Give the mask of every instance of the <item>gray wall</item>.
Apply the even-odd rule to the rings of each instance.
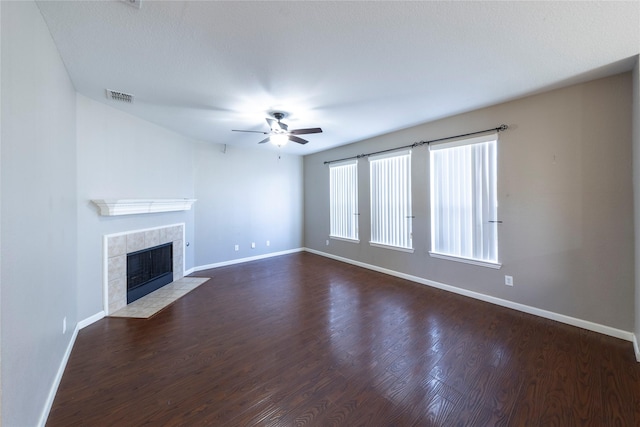
[[[98,215],[98,208],[89,200],[96,199],[194,198],[194,170],[193,158],[195,142],[187,138],[83,96],[77,94],[77,159],[78,183],[77,187],[78,205],[77,217],[78,235],[78,316],[81,321],[103,310],[102,265],[102,235],[179,223],[185,223],[186,242],[194,242],[194,211],[197,207],[197,202],[191,211],[105,217]],[[193,245],[186,248],[186,269],[193,267]]]
[[[2,41],[2,82],[1,117],[2,124],[1,169],[1,243],[2,343],[2,424],[9,426],[32,426],[37,424],[65,351],[70,342],[77,319],[76,312],[76,199],[75,92],[37,7],[33,2],[0,2]],[[62,321],[66,315],[68,328],[66,334],[62,334]]]
[[[631,113],[632,89],[630,72],[467,113],[308,156],[304,158],[305,247],[507,300],[628,331],[634,331],[634,298]],[[325,247],[329,231],[328,169],[324,161],[497,126],[507,123],[511,128],[500,135],[498,158],[499,218],[505,222],[499,228],[499,257],[504,266],[498,270],[432,258],[427,253],[430,243],[428,151],[425,147],[413,150],[412,194],[414,210],[413,237],[415,252],[411,254],[369,246],[369,197],[368,162],[364,158],[359,161],[360,244],[333,240]],[[504,275],[513,275],[514,287],[504,286]]]
[[[196,212],[196,266],[200,266],[298,248],[302,247],[302,195],[303,187],[302,158],[298,156],[283,155],[279,156],[274,152],[260,149],[250,150],[215,144],[199,144],[196,153],[196,196],[198,200]],[[237,244],[241,250],[236,252],[233,247]],[[253,241],[256,245],[254,250],[250,246]],[[271,246],[265,246],[268,239]]]

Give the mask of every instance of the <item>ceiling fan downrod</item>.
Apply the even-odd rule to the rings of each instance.
[[[273,112],[269,114],[279,122],[282,119],[286,117],[285,113],[281,112]]]

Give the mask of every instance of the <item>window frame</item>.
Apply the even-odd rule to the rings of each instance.
[[[330,177],[329,182],[329,238],[348,242],[359,243],[359,224],[358,201],[358,158],[349,160],[332,163],[329,166],[329,173]],[[333,173],[336,169],[347,167],[355,166],[349,178],[353,180],[351,187],[352,191],[343,193],[344,197],[342,203],[351,206],[344,209],[344,216],[342,218],[342,225],[347,224],[351,222],[355,234],[350,236],[346,235],[334,234],[338,227],[333,221],[337,218],[333,215],[336,211],[334,194],[336,196],[334,182],[335,177]],[[348,224],[345,228],[349,228]],[[351,212],[352,209],[356,212]]]
[[[430,230],[431,230],[429,255],[434,258],[443,259],[496,269],[501,268],[499,253],[497,182],[498,164],[497,160],[498,144],[498,133],[494,132],[489,134],[477,137],[460,139],[430,145],[429,165],[430,169]],[[436,174],[435,155],[437,151],[490,143],[494,143],[493,148],[489,147],[487,153],[482,153],[481,158],[486,161],[487,165],[477,159],[477,151],[470,150],[471,156],[469,160],[471,172],[469,174],[471,181],[468,189],[475,204],[479,200],[488,205],[486,215],[484,211],[479,218],[472,212],[478,208],[472,208],[470,215],[461,219],[468,221],[466,226],[471,228],[472,238],[467,240],[467,244],[475,245],[480,244],[484,247],[485,243],[485,235],[490,233],[494,236],[488,238],[494,246],[488,250],[495,253],[495,258],[480,258],[473,255],[477,255],[476,250],[467,247],[465,251],[453,252],[448,252],[436,247],[437,236],[442,235],[436,229],[436,221],[445,215],[437,215],[435,210],[442,210],[436,203],[436,186],[444,177],[437,179]],[[482,243],[472,237],[478,234],[482,234]],[[465,256],[461,252],[467,252],[471,249],[472,256]],[[479,185],[478,180],[482,184],[482,180],[487,180],[486,185]],[[463,217],[458,213],[453,216],[457,219]],[[477,172],[478,165],[482,165],[483,169]],[[486,228],[479,230],[477,223]],[[485,166],[493,169],[486,172]],[[449,164],[445,167],[456,167]],[[491,226],[493,230],[486,232]],[[464,233],[461,229],[457,233]],[[459,201],[458,205],[465,204]],[[480,194],[476,191],[480,188]]]
[[[411,150],[405,149],[369,156],[370,190],[370,246],[412,253],[416,250],[413,246],[412,213],[412,199],[411,170],[412,156]],[[378,175],[377,161],[378,162],[400,157],[404,157],[405,170],[400,182],[396,182],[390,187],[385,183],[384,187],[374,182]],[[387,225],[387,230],[379,233],[373,228],[377,225],[378,215],[383,216],[387,219],[391,216],[398,216],[394,219],[406,219],[405,226],[398,222],[391,226]],[[404,206],[396,206],[383,212],[381,209],[376,209],[379,199],[386,196],[391,197],[393,201],[402,204],[404,201]],[[389,238],[373,240],[380,234],[389,235],[401,231],[403,235]],[[405,192],[401,195],[391,194],[399,188]],[[395,165],[388,165],[384,173],[388,173]],[[385,195],[375,193],[382,187]],[[407,242],[407,246],[393,243],[400,243],[403,241]]]

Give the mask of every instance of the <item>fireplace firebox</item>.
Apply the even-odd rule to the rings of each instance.
[[[173,243],[165,244],[127,254],[127,304],[132,302],[152,292],[173,281]]]

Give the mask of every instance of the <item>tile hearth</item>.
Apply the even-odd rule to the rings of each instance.
[[[148,318],[152,316],[210,279],[206,277],[183,277],[127,305],[123,308],[109,315],[111,317]]]

